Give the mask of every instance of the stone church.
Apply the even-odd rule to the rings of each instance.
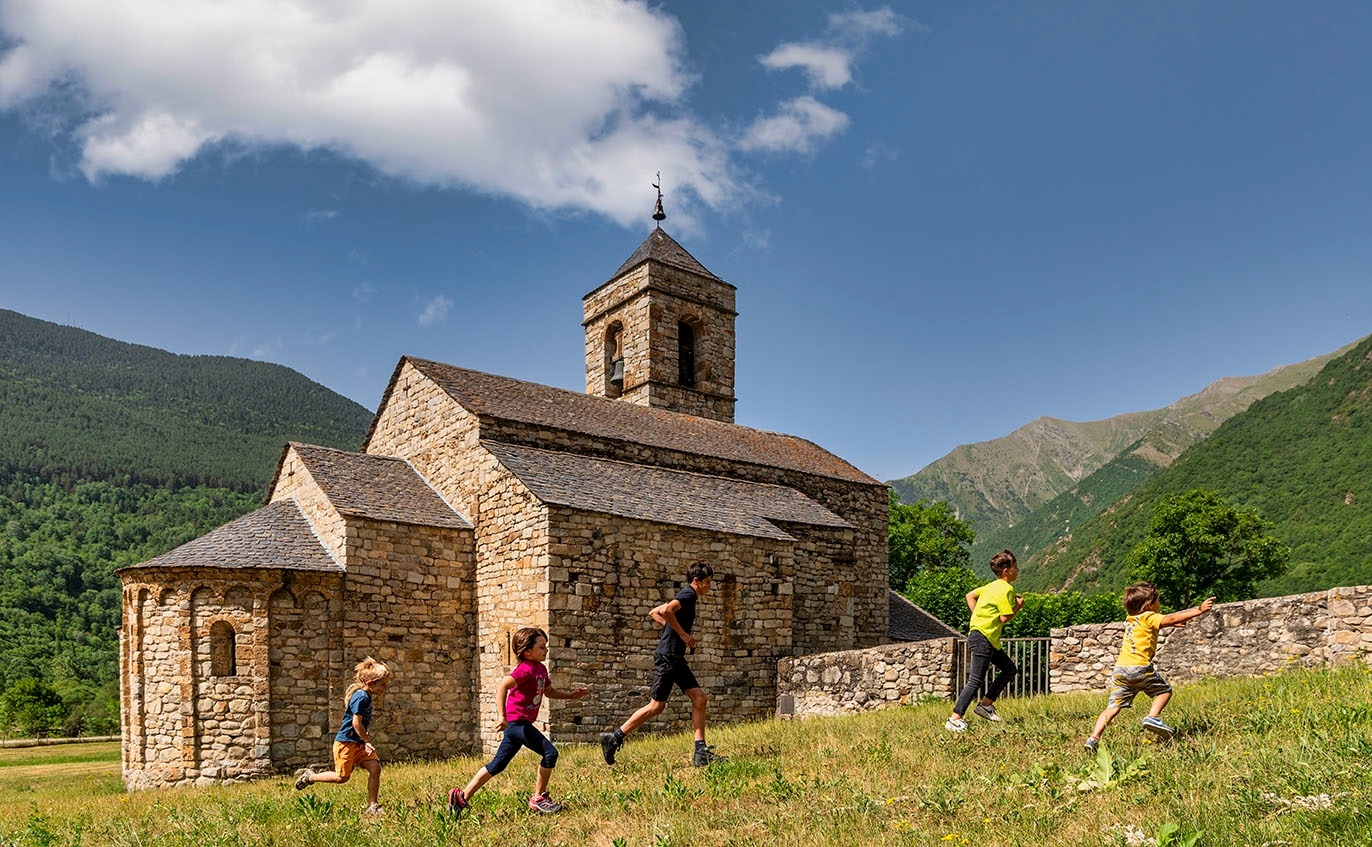
[[[890,640],[887,580],[887,491],[884,485],[806,439],[735,425],[735,287],[709,271],[658,227],[611,277],[584,297],[585,394],[410,357],[400,359],[359,453],[294,443],[284,447],[265,506],[159,557],[122,570],[121,678],[124,781],[133,788],[242,779],[326,762],[354,663],[371,654],[393,667],[396,679],[377,708],[373,730],[384,759],[462,755],[494,744],[495,688],[512,665],[511,634],[524,625],[544,627],[550,634],[550,669],[558,685],[590,687],[590,699],[544,703],[543,726],[556,741],[590,741],[646,701],[658,629],[646,612],[675,593],[690,562],[706,559],[716,570],[715,588],[701,604],[693,664],[718,722],[758,719],[775,714],[777,662],[782,657],[876,645]],[[688,703],[679,697],[654,728],[688,727]]]

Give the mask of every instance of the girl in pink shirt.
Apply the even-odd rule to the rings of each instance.
[[[544,663],[548,652],[546,632],[530,626],[516,631],[513,640],[513,648],[520,662],[501,683],[497,692],[497,702],[500,706],[501,718],[495,727],[505,733],[493,759],[476,772],[465,789],[450,789],[448,808],[451,815],[460,815],[468,806],[472,797],[487,781],[504,770],[522,746],[541,754],[534,793],[529,802],[530,809],[545,814],[556,814],[563,808],[550,798],[547,788],[550,776],[558,757],[558,749],[532,724],[537,718],[545,696],[554,699],[579,699],[590,693],[584,686],[566,692],[553,687]]]

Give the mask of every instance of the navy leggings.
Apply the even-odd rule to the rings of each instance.
[[[1018,669],[1004,651],[994,647],[983,633],[973,630],[967,640],[971,658],[967,681],[953,708],[955,714],[964,715],[974,699],[982,683],[989,665],[994,665],[999,672],[986,688],[985,697],[993,701],[997,699],[1007,685],[1017,673]]]
[[[493,759],[484,767],[489,774],[494,777],[506,768],[522,746],[542,755],[541,767],[551,769],[555,767],[559,753],[554,745],[529,722],[520,720],[509,724],[505,730],[502,741]]]

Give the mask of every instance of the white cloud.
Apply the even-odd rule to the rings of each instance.
[[[324,222],[337,219],[340,215],[339,211],[332,209],[308,209],[301,217],[301,221],[307,228],[311,228],[316,225]]]
[[[367,302],[378,293],[378,289],[369,282],[363,281],[352,289],[352,297],[361,302]]]
[[[418,318],[418,323],[422,326],[430,326],[444,321],[452,307],[453,303],[449,298],[443,295],[438,295],[427,303]]]
[[[805,43],[785,43],[776,48],[773,52],[758,59],[768,70],[782,70],[792,68],[800,68],[804,70],[813,89],[838,89],[851,82],[851,69],[852,55],[844,50]]]
[[[815,41],[782,43],[769,54],[759,57],[759,62],[770,70],[801,69],[812,92],[840,90],[853,82],[853,68],[874,37],[899,35],[908,20],[886,7],[873,11],[857,11],[830,15],[825,35]],[[776,113],[758,118],[743,134],[738,146],[743,150],[773,153],[811,153],[822,142],[844,131],[851,122],[846,114],[809,96],[802,96],[780,103]]]
[[[873,11],[859,11],[830,14],[829,19],[830,31],[838,38],[856,39],[862,41],[875,36],[892,36],[899,35],[911,21],[895,12],[887,6]],[[922,28],[919,24],[915,23],[916,28]]]
[[[749,181],[737,174],[723,139],[678,108],[694,79],[687,70],[680,24],[646,0],[521,0],[515,4],[480,0],[2,0],[0,9],[0,87],[0,109],[45,104],[55,99],[78,114],[74,134],[88,180],[121,173],[147,179],[166,178],[207,148],[226,151],[286,145],[308,150],[327,149],[368,163],[387,174],[421,183],[509,196],[538,209],[582,208],[625,223],[645,217],[645,180],[659,170],[671,176],[674,218],[689,220],[691,207],[727,208],[746,195]]]
[[[812,91],[836,90],[852,82],[852,67],[865,51],[870,41],[878,36],[891,37],[901,34],[908,20],[885,6],[878,10],[830,14],[825,34],[816,41],[782,43],[770,53],[759,58],[760,63],[770,70],[802,69]]]
[[[796,153],[812,153],[819,143],[843,131],[851,121],[844,113],[823,104],[808,95],[782,102],[776,114],[760,118],[751,125],[738,144],[744,150],[773,153],[785,152]]]

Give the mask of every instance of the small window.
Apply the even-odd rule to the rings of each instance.
[[[209,637],[210,645],[211,672],[212,676],[233,676],[237,674],[236,663],[236,633],[232,625],[225,621],[218,621],[211,626]]]
[[[605,395],[612,398],[622,395],[624,379],[623,326],[616,322],[611,324],[607,331],[604,345]]]
[[[696,334],[694,328],[688,323],[683,321],[678,323],[678,344],[679,384],[684,387],[691,388],[696,388]]]

